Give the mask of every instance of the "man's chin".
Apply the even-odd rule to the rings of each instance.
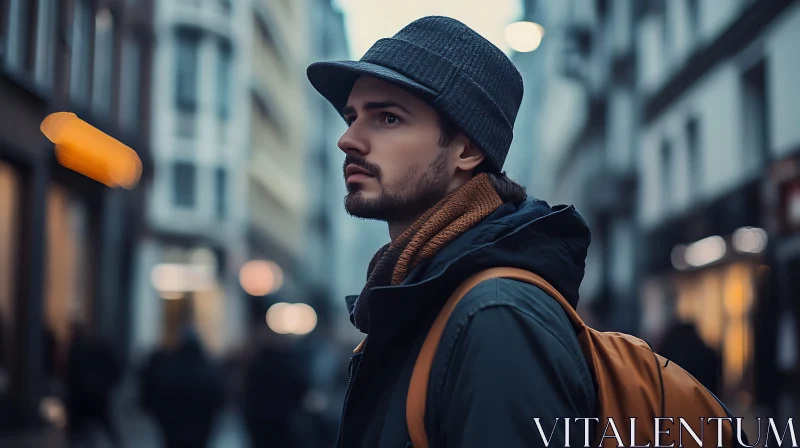
[[[396,196],[384,191],[374,195],[362,189],[350,192],[345,197],[344,204],[346,212],[353,217],[389,222],[404,221],[422,214],[429,208],[435,205],[446,194],[446,190],[442,187],[422,189],[423,194],[416,194],[409,197]]]
[[[362,190],[348,194],[345,198],[345,209],[348,214],[354,217],[365,219],[384,221],[389,221],[395,218],[399,210],[396,204],[388,198],[384,196],[372,197],[366,196]]]
[[[381,220],[382,216],[380,208],[376,204],[374,199],[365,198],[362,191],[351,193],[345,197],[345,210],[349,215],[357,218]]]

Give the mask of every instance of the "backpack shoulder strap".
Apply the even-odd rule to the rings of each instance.
[[[452,294],[445,304],[432,325],[424,342],[414,367],[408,392],[406,410],[406,416],[408,431],[414,448],[428,448],[429,445],[424,423],[424,419],[427,396],[427,390],[432,362],[445,327],[450,316],[458,303],[470,290],[483,281],[494,278],[510,278],[527,282],[538,287],[557,299],[566,310],[572,320],[580,326],[584,325],[577,313],[561,295],[551,285],[538,275],[518,268],[501,268],[492,268],[476,273],[463,282]]]

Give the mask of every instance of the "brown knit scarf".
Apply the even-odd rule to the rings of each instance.
[[[373,257],[368,267],[367,282],[356,301],[351,318],[358,329],[366,334],[369,330],[369,317],[365,300],[374,287],[400,284],[419,264],[435,255],[439,250],[484,219],[502,205],[502,201],[492,184],[487,174],[481,173],[459,188],[451,192],[414,222],[406,231],[393,241],[380,248]]]

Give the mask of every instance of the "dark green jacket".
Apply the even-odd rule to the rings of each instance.
[[[505,278],[482,282],[462,299],[451,317],[442,337],[431,371],[426,410],[426,428],[431,448],[470,448],[474,447],[531,448],[545,445],[534,418],[538,417],[551,446],[564,446],[564,418],[596,417],[597,401],[592,379],[572,326],[560,305],[537,287]],[[375,288],[369,297],[370,333],[362,353],[353,356],[338,446],[346,448],[403,448],[411,446],[406,426],[405,409],[408,387],[416,356],[432,322],[453,290],[471,274],[490,267],[506,266],[527,269],[544,277],[576,307],[590,235],[587,225],[573,207],[551,207],[542,201],[529,199],[518,206],[508,202],[474,228],[446,246],[434,258],[417,267],[401,285]],[[569,440],[573,446],[583,446],[584,427],[571,423]],[[355,296],[348,296],[351,309]],[[561,419],[553,432],[556,417]]]

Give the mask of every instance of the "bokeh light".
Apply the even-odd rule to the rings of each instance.
[[[270,329],[276,333],[281,334],[287,334],[304,335],[313,331],[317,324],[317,315],[314,309],[310,305],[302,303],[292,304],[283,302],[279,302],[271,306],[266,313],[266,322]]]
[[[707,265],[716,262],[725,256],[726,252],[726,244],[724,239],[719,236],[712,236],[691,244],[686,248],[685,255],[685,260],[687,264],[693,267],[698,267]]]
[[[537,23],[525,21],[519,21],[507,25],[505,29],[505,36],[509,45],[514,51],[521,52],[531,52],[536,50],[540,45],[545,34],[544,28]]]
[[[51,114],[42,121],[40,128],[44,135],[55,144],[56,158],[61,165],[112,188],[121,187],[129,190],[138,184],[142,173],[142,162],[134,150],[77,117],[74,113],[60,112]]]
[[[151,272],[151,282],[154,288],[158,291],[162,298],[169,299],[178,299],[181,294],[185,292],[195,292],[208,291],[214,288],[214,275],[204,266],[175,263],[163,263],[154,266]]]
[[[767,232],[764,229],[751,227],[745,227],[737,230],[733,235],[732,243],[734,248],[737,252],[757,254],[762,252],[766,249],[768,238]]]
[[[251,260],[244,264],[241,269],[239,277],[241,286],[244,291],[253,296],[264,296],[276,292],[281,288],[283,281],[283,276],[281,268],[275,262],[266,260]]]

